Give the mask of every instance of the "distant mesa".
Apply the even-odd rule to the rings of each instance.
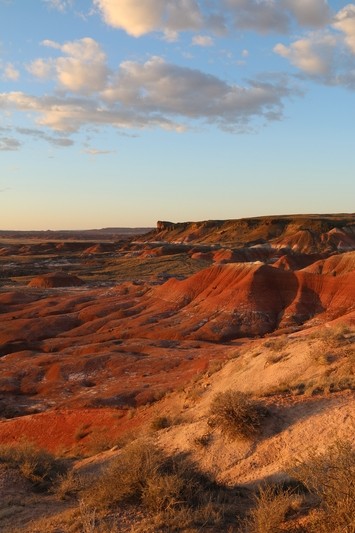
[[[28,285],[29,287],[44,288],[75,287],[84,285],[84,281],[76,276],[68,274],[64,272],[55,272],[41,275],[34,278],[30,281]]]
[[[355,249],[355,214],[332,214],[328,215],[292,215],[270,216],[228,220],[211,220],[196,222],[183,222],[175,223],[168,221],[158,221],[155,231],[145,235],[145,240],[170,242],[175,244],[184,243],[222,246],[227,248],[266,247],[276,250],[291,252],[299,254],[308,254],[336,253],[350,251]],[[224,263],[239,260],[232,251],[229,257],[220,258]],[[284,264],[284,269],[292,266]]]
[[[171,230],[175,228],[176,226],[176,224],[172,222],[168,221],[157,221],[157,231],[159,232],[167,230]]]

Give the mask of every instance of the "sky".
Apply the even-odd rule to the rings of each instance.
[[[327,0],[0,0],[0,230],[84,229],[110,227],[153,227],[158,219],[178,222],[214,219],[233,219],[252,216],[304,213],[349,213],[354,211],[355,184],[355,3]]]

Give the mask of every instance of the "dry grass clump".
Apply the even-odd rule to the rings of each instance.
[[[319,498],[319,511],[309,527],[310,533],[355,533],[355,451],[350,442],[338,442],[323,454],[313,453],[308,461],[297,466],[292,472],[293,476],[304,484],[312,494]]]
[[[83,497],[86,502],[95,506],[107,508],[119,503],[140,503],[150,510],[156,511],[161,508],[166,508],[177,505],[177,502],[190,503],[199,492],[198,479],[192,466],[183,460],[167,458],[150,441],[135,441],[122,450],[120,454],[91,486],[83,492]]]
[[[150,427],[153,431],[157,431],[168,428],[172,425],[172,422],[168,417],[164,416],[158,416],[152,420]]]
[[[222,432],[231,438],[236,438],[238,437],[248,439],[255,437],[261,434],[263,423],[265,418],[269,413],[265,406],[259,402],[252,399],[250,395],[234,390],[229,390],[217,394],[212,401],[209,412],[210,416],[210,425],[219,427]]]
[[[53,488],[54,494],[61,500],[65,500],[77,495],[80,491],[84,489],[85,485],[85,479],[76,472],[71,470],[61,475],[59,475]]]
[[[196,524],[215,524],[223,519],[223,515],[229,504],[229,493],[198,471],[195,465],[184,455],[170,457],[166,456],[148,440],[134,442],[121,451],[120,455],[110,463],[109,467],[105,470],[84,489],[80,493],[79,497],[87,508],[96,509],[101,512],[111,512],[115,509],[126,509],[133,508],[139,510],[139,516],[143,513],[148,516],[144,531],[180,531],[183,523],[187,528]]]
[[[353,346],[354,336],[354,331],[346,325],[342,325],[332,328],[325,328],[308,336],[310,340],[318,341],[316,345],[311,347],[310,354],[311,358],[320,364],[329,364],[334,362],[338,358],[347,358],[351,363],[355,363],[355,351]]]
[[[243,532],[252,533],[278,533],[285,530],[283,526],[289,512],[300,504],[300,497],[295,495],[289,490],[279,490],[270,486],[265,486],[260,489],[258,494],[255,498],[255,507],[249,512],[249,516],[245,521],[243,527]]]
[[[10,445],[6,444],[0,446],[0,462],[9,465],[10,467],[18,469],[23,476],[34,484],[38,489],[48,489],[59,475],[64,473],[65,469],[63,462],[44,450],[37,448],[34,444],[27,442],[23,442],[16,445]]]
[[[278,352],[284,350],[287,346],[289,342],[287,336],[282,336],[277,338],[268,340],[264,343],[264,347],[269,349],[275,352]]]

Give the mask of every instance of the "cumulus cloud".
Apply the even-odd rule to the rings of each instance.
[[[60,87],[65,90],[89,94],[98,91],[104,87],[109,73],[106,63],[106,56],[101,47],[94,39],[87,37],[76,41],[67,42],[62,45],[53,41],[47,40],[42,42],[43,45],[60,51],[64,54],[59,57],[46,59],[38,58],[26,67],[33,75],[41,79],[55,79]]]
[[[3,67],[3,71],[2,78],[6,81],[16,81],[18,80],[20,76],[20,72],[16,69],[12,63],[8,63]]]
[[[287,45],[279,43],[274,47],[274,52],[287,59],[300,70],[303,76],[309,76],[324,84],[342,86],[355,91],[355,4],[349,4],[333,16],[332,22],[325,29],[309,32],[302,38]]]
[[[223,129],[231,131],[246,131],[255,118],[261,118],[266,121],[281,118],[284,100],[292,95],[293,91],[283,79],[250,81],[244,86],[228,83],[215,76],[196,70],[168,63],[159,57],[153,57],[144,63],[129,61],[122,63],[108,85],[94,97],[83,94],[76,97],[58,94],[50,96],[37,97],[18,92],[0,94],[0,107],[34,113],[37,117],[37,123],[60,132],[73,132],[90,125],[107,125],[122,129],[156,127],[179,130],[185,129],[193,122],[214,124]]]
[[[53,62],[50,60],[46,60],[39,58],[32,62],[27,66],[27,70],[34,76],[40,79],[48,79],[51,77],[53,70]]]
[[[302,26],[317,27],[324,26],[329,20],[331,15],[327,0],[200,0],[93,0],[94,4],[106,23],[115,28],[121,29],[136,38],[152,32],[162,32],[171,40],[177,38],[178,33],[182,31],[199,31],[205,29],[209,29],[222,34],[230,24],[235,28],[256,31],[262,33],[279,32],[286,33],[294,22]]]
[[[206,47],[213,46],[214,42],[212,38],[210,36],[202,35],[195,35],[192,40],[192,44],[197,46]]]
[[[302,26],[319,27],[323,26],[329,22],[331,18],[331,12],[326,0],[283,0],[282,5],[294,15],[298,23]]]
[[[232,17],[233,23],[236,28],[250,30],[254,30],[261,33],[278,32],[286,33],[289,23],[289,18],[287,12],[283,9],[273,0],[225,0],[225,4]]]
[[[224,15],[217,7],[212,11],[200,8],[200,3],[196,0],[104,0],[94,0],[94,4],[98,9],[106,23],[111,26],[125,31],[129,34],[135,37],[140,37],[148,33],[157,31],[162,32],[170,39],[176,38],[178,32],[189,30],[199,30],[200,28],[207,27],[219,31],[223,31],[224,25]]]
[[[263,34],[274,32],[283,33],[287,33],[294,21],[302,26],[319,27],[324,26],[330,19],[331,13],[326,0],[224,0],[224,3],[232,16],[235,27],[242,29],[253,30]]]
[[[341,31],[345,36],[345,42],[350,49],[355,55],[355,4],[349,4],[339,11],[335,18],[335,21],[333,25],[336,29]]]
[[[329,75],[333,69],[334,53],[337,43],[335,36],[328,34],[316,34],[306,38],[297,40],[289,46],[278,44],[274,47],[274,51],[278,54],[290,60],[291,63],[306,73],[313,75]]]

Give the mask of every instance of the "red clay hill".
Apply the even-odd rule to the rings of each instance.
[[[313,215],[272,217],[176,224],[160,221],[155,231],[121,240],[63,240],[52,232],[49,239],[17,235],[1,236],[0,324],[0,408],[5,418],[13,417],[12,421],[0,421],[0,439],[14,440],[22,433],[53,448],[73,443],[73,427],[83,415],[84,423],[100,425],[96,409],[103,409],[103,419],[109,419],[108,411],[120,412],[115,428],[118,432],[134,425],[126,416],[128,409],[152,405],[168,392],[184,388],[212,365],[234,355],[239,346],[244,346],[265,335],[294,335],[338,323],[355,326],[355,215]],[[62,425],[51,428],[54,442],[48,443],[43,427],[54,413],[66,413],[68,435]],[[42,436],[30,434],[38,421]]]

